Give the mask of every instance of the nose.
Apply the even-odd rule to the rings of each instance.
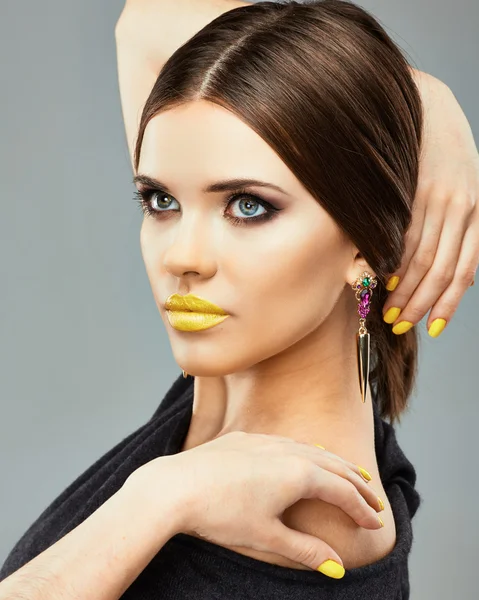
[[[164,255],[164,268],[174,276],[180,278],[190,274],[207,278],[212,276],[216,270],[216,264],[213,258],[213,235],[210,228],[198,214],[191,214],[187,217],[183,214],[175,227],[175,231],[171,232],[172,237]]]

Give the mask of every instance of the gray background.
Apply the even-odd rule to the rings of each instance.
[[[0,183],[2,206],[0,225],[0,471],[0,563],[31,522],[78,475],[107,450],[149,418],[180,371],[172,356],[168,339],[152,297],[139,249],[140,212],[132,199],[131,171],[122,121],[115,60],[114,27],[124,1],[66,0],[1,0],[0,7],[1,105],[0,134]],[[398,432],[399,443],[416,468],[423,504],[414,521],[415,540],[410,561],[412,600],[477,599],[478,525],[477,427],[479,420],[477,381],[479,324],[477,316],[479,285],[468,291],[447,330],[436,340],[427,335],[424,318],[419,327],[422,338],[418,390]],[[379,0],[360,3],[379,18],[416,67],[440,78],[453,89],[479,141],[478,84],[477,80],[479,8],[477,0],[436,1],[428,0]]]

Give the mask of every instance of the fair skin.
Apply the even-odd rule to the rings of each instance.
[[[160,113],[147,124],[137,173],[162,181],[172,193],[153,192],[148,199],[155,216],[145,215],[141,230],[141,249],[154,298],[166,328],[176,362],[195,378],[192,422],[182,451],[188,450],[234,430],[279,435],[310,444],[322,444],[328,450],[367,469],[374,479],[370,484],[386,505],[381,515],[386,527],[373,531],[361,529],[340,508],[318,500],[301,500],[285,512],[285,524],[317,536],[336,548],[347,568],[368,564],[388,554],[395,545],[394,518],[381,483],[375,454],[372,405],[369,389],[365,404],[361,403],[356,359],[357,303],[350,285],[365,269],[375,275],[351,242],[265,141],[230,111],[205,101],[197,101]],[[170,326],[164,305],[168,295],[192,293],[211,301],[231,315],[217,326],[201,332],[179,331]],[[247,193],[259,195],[280,211],[269,221],[239,226],[228,220],[228,215],[245,221],[266,211],[255,199],[241,196],[225,207],[223,203],[233,192],[202,193],[202,189],[210,183],[233,178],[253,178],[280,186],[286,193],[256,186],[246,187]],[[233,547],[237,551],[262,560],[296,568],[306,568],[277,555]]]
[[[479,185],[479,161],[470,126],[448,86],[431,75],[411,68],[420,91],[425,111],[425,131],[417,194],[414,201],[413,223],[406,238],[406,251],[400,269],[394,274],[400,278],[383,309],[383,315],[395,306],[393,320],[387,319],[395,334],[402,335],[396,325],[405,320],[417,324],[428,313],[427,328],[443,319],[448,323],[473,279],[479,258],[479,215],[477,201]],[[178,0],[160,3],[155,0],[128,0],[116,27],[119,84],[126,135],[131,159],[143,105],[164,63],[177,48],[219,14],[248,3],[237,0]],[[312,404],[297,387],[294,399],[302,404],[302,410],[293,413],[294,420],[290,423],[284,416],[282,429],[271,419],[270,426],[278,431],[288,430],[299,439],[318,441],[341,456],[354,458],[359,464],[367,465],[373,476],[371,483],[386,504],[384,519],[386,526],[381,532],[357,532],[345,515],[332,506],[321,505],[321,516],[315,506],[314,519],[311,511],[297,527],[306,523],[309,531],[315,531],[331,541],[336,549],[342,551],[346,566],[360,565],[382,555],[393,546],[395,536],[394,521],[380,482],[369,428],[369,438],[364,433],[366,426],[354,428],[354,441],[342,431],[336,441],[338,427],[333,416],[336,407],[328,406],[331,424],[310,433],[306,417],[301,428],[296,422],[298,414],[308,414]],[[242,414],[231,415],[232,375],[204,377],[198,374],[195,378],[194,416],[184,449],[211,438],[236,422],[247,427],[248,405],[235,402],[234,406],[243,407]],[[234,392],[253,404],[252,393],[247,395],[248,387],[258,395],[258,387],[251,388],[252,377],[235,381]],[[172,338],[175,355],[181,360],[178,343],[186,334],[172,330],[159,309]],[[352,366],[345,360],[340,381],[334,381],[329,393],[341,386],[345,367],[350,381]],[[368,419],[371,429],[370,400],[369,394],[361,416]],[[446,224],[448,228],[441,237],[441,251],[436,254],[434,250]],[[168,35],[157,35],[156,23],[161,23]],[[231,316],[217,330],[231,326]],[[293,508],[299,516],[298,506],[310,506],[300,502]],[[284,352],[274,357],[276,365]],[[325,380],[320,378],[319,384],[326,388]],[[356,422],[351,412],[349,423]],[[319,383],[311,378],[315,389]],[[348,348],[340,346],[344,355]],[[263,561],[275,558],[262,556]],[[319,529],[320,516],[324,521]],[[214,329],[204,333],[213,335]],[[313,336],[306,336],[302,344]],[[345,328],[352,324],[347,319]],[[270,360],[261,365],[273,364]],[[270,398],[275,398],[272,388]]]
[[[181,502],[172,495],[174,502],[166,501],[164,490],[152,500],[144,491],[152,491],[151,480],[162,482],[166,474],[160,469],[152,476],[147,470],[147,483],[140,478],[140,484],[121,491],[106,502],[85,521],[0,584],[0,598],[8,600],[22,596],[33,600],[87,598],[97,600],[117,600],[171,536],[184,529],[184,515],[179,514],[185,507],[183,477],[186,466],[195,462],[189,458],[181,468]],[[415,297],[401,317],[419,320],[432,305],[436,316],[450,318],[474,274],[479,254],[477,199],[479,164],[469,125],[457,103],[448,101],[447,106],[425,94],[423,89],[423,99],[429,111],[434,142],[427,141],[421,170],[420,185],[415,207],[442,207],[447,223],[465,222],[464,214],[477,215],[470,219],[464,236],[466,252],[459,253],[453,249],[462,236],[445,235],[439,258],[448,256],[448,269],[454,273],[453,282],[436,303],[442,289],[436,285],[429,296]],[[128,0],[116,33],[121,97],[130,154],[140,111],[165,59],[191,35],[220,13],[245,3],[232,0],[178,0],[169,3],[152,0]],[[387,546],[383,537],[393,535],[394,522],[391,518],[389,504],[381,515],[386,523],[386,529],[361,532],[341,510],[330,504],[315,505],[314,515],[308,505],[299,501],[286,513],[296,518],[297,528],[318,533],[321,520],[321,538],[331,539],[336,549],[340,550],[346,567],[354,566],[354,551],[360,558],[362,545],[365,562],[370,562],[371,548],[363,534],[367,534],[377,557]],[[245,385],[238,387],[245,402],[232,412],[229,382],[233,376],[203,376],[195,378],[195,408],[193,421],[184,449],[192,448],[228,427],[242,413],[243,423],[249,423]],[[235,451],[236,464],[243,460],[242,469],[235,464],[234,476],[241,492],[232,497],[226,508],[239,519],[229,519],[227,531],[221,523],[221,535],[238,542],[244,532],[242,524],[251,524],[250,499],[266,501],[273,493],[283,501],[287,495],[281,492],[285,484],[291,485],[286,478],[294,469],[278,471],[278,480],[262,481],[262,494],[258,499],[256,482],[249,481],[251,460],[247,451],[255,447],[250,443],[239,452]],[[413,273],[390,299],[390,305],[405,306],[410,300],[418,267],[420,277],[432,272],[437,263],[442,273],[445,266],[435,259],[430,247],[435,246],[443,220],[436,217],[432,233],[428,214],[419,209],[414,231],[407,241],[407,252],[400,275],[407,269]],[[322,428],[315,427],[313,433],[306,419],[299,424],[296,416],[325,405],[319,391],[327,386],[309,370],[305,373],[315,384],[319,396],[307,405],[304,391],[295,389],[295,404],[301,401],[302,413],[293,413],[294,423],[288,423],[283,412],[274,425],[278,430],[296,427],[296,437],[319,439],[333,452],[337,445],[334,415],[340,419],[341,408],[329,404],[329,411],[322,414]],[[349,440],[343,431],[341,441],[344,456],[349,453],[369,467],[376,491],[382,492],[375,462],[370,461],[371,449],[366,427],[353,431],[361,443],[348,450]],[[215,472],[209,465],[224,469],[224,444],[215,453],[208,451],[208,470],[203,459],[204,486],[196,486],[195,493],[223,486],[218,495],[226,494],[231,484],[223,475],[214,480]],[[314,487],[307,471],[303,470],[304,481],[293,484],[300,498],[302,489],[310,488],[308,497],[321,496],[338,487],[337,480],[343,481],[344,474],[337,478],[334,485],[325,485],[323,479],[327,471],[318,471]],[[289,555],[305,555],[310,547],[307,540],[294,546],[291,529],[288,538],[284,530],[270,547]],[[209,522],[201,522],[202,517],[222,519],[225,502],[220,504],[207,516],[196,494],[193,503],[198,529],[214,529]],[[426,77],[440,100],[446,96],[451,100],[450,91],[435,78],[421,73],[421,78]],[[352,502],[351,489],[342,488],[345,493],[329,499],[345,509],[358,506]],[[288,445],[291,453],[277,452],[283,464],[289,464],[294,454],[305,455],[306,447],[294,447],[291,439]],[[318,546],[315,555],[307,561],[312,569],[329,555],[339,560],[332,552]],[[255,460],[267,475],[273,472],[267,453],[260,451]],[[256,546],[263,545],[264,533],[253,527],[250,542]],[[366,422],[370,417],[370,394],[361,414]],[[278,362],[277,354],[260,363],[272,365],[271,373]],[[336,306],[321,324],[325,331],[328,322],[340,306]],[[322,466],[325,454],[313,455],[315,465]],[[328,519],[331,515],[339,525],[332,534]],[[169,35],[158,35],[157,25],[160,21]],[[291,382],[297,369],[291,367],[285,379]],[[275,554],[263,554],[257,558],[276,561]],[[266,401],[259,406],[263,415],[269,411]],[[346,350],[337,344],[337,353],[347,356]],[[339,382],[335,381],[330,391],[338,392]],[[347,370],[349,378],[350,370],[345,362],[341,375]],[[228,437],[223,436],[217,441],[225,443]],[[224,419],[228,408],[231,419]],[[253,381],[250,367],[248,383]],[[203,408],[208,400],[208,414]],[[335,471],[327,461],[324,466]],[[272,521],[262,518],[262,525]],[[448,214],[445,208],[454,203]],[[195,450],[206,451],[207,445]],[[165,458],[154,459],[164,464]],[[288,402],[282,409],[291,408]],[[347,319],[345,329],[351,326]],[[260,374],[256,368],[256,381]],[[178,457],[189,456],[181,452]],[[257,395],[256,387],[251,394]],[[271,451],[269,442],[265,447]],[[339,287],[335,286],[336,297]]]
[[[425,112],[424,136],[417,192],[414,201],[413,223],[405,238],[405,252],[399,269],[391,275],[389,288],[391,292],[383,308],[383,315],[395,334],[402,335],[406,330],[400,323],[418,325],[422,320],[430,335],[437,338],[450,323],[463,297],[474,280],[479,261],[479,156],[470,125],[460,105],[449,87],[433,75],[411,68],[411,73],[418,85]],[[117,25],[119,85],[127,140],[131,156],[142,108],[163,65],[175,50],[216,17],[225,12],[251,3],[238,0],[127,0]],[[169,35],[158,35],[158,22]]]

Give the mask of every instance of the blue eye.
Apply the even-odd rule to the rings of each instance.
[[[225,212],[225,217],[235,225],[242,226],[269,220],[275,217],[280,210],[258,196],[248,193],[244,190],[239,190],[232,195],[226,198],[223,203],[225,207],[239,200],[239,205],[241,212],[246,211],[246,215],[256,214],[258,206],[263,208],[264,212],[254,216],[236,217]],[[170,209],[172,202],[165,201],[165,198],[170,198],[177,202],[173,197],[162,190],[149,188],[135,191],[135,197],[144,215],[153,217],[161,220],[169,217],[164,217],[164,213],[177,212],[177,209]]]
[[[265,206],[252,196],[248,195],[237,195],[231,199],[228,200],[228,206],[238,202],[238,207],[241,211],[246,209],[246,215],[248,216],[248,220],[257,218],[267,213]],[[259,207],[263,208],[264,212],[259,215],[254,216],[254,215]],[[234,216],[233,218],[239,218]]]

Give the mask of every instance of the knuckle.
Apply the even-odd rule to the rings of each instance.
[[[336,469],[336,473],[340,476],[346,480],[349,480],[351,476],[351,470],[347,465],[343,463],[339,463]]]
[[[426,196],[426,197],[430,196],[430,191],[433,187],[434,183],[433,179],[424,174],[422,177],[420,177],[417,183],[417,187],[416,194],[419,196]]]
[[[417,251],[414,255],[411,260],[411,264],[415,270],[421,271],[421,272],[425,271],[429,268],[433,261],[434,255],[431,251],[425,250]]]
[[[459,194],[454,194],[449,201],[449,207],[450,211],[454,217],[456,217],[465,211],[471,200],[470,195],[467,191],[465,191]]]
[[[312,482],[315,470],[312,463],[308,460],[301,457],[294,457],[291,467],[298,477],[300,481],[305,482],[308,484]]]
[[[365,502],[363,498],[355,486],[351,483],[347,481],[346,496],[346,507],[348,511],[352,513],[356,513],[364,507]]]
[[[463,286],[468,286],[472,282],[475,277],[476,272],[476,268],[471,265],[462,271],[458,273],[457,278],[458,278],[458,282]]]
[[[458,304],[460,299],[460,292],[455,292],[454,294],[446,298],[445,296],[442,300],[440,310],[438,306],[438,314],[444,318],[448,318],[450,319],[457,309]]]
[[[276,527],[272,527],[264,531],[256,532],[258,539],[258,544],[259,544],[257,549],[269,552],[277,550],[281,547],[283,540],[278,528]]]
[[[468,216],[473,212],[476,206],[478,193],[475,189],[469,188],[461,195],[457,199],[457,201],[454,201],[454,206],[457,206],[457,210],[460,210],[464,211],[465,215]]]
[[[415,323],[421,320],[427,310],[422,309],[416,305],[411,305],[407,307],[407,317],[404,316],[405,311],[403,311],[399,317],[400,320],[407,320]]]
[[[315,546],[312,544],[305,544],[298,548],[294,549],[294,561],[304,564],[312,564],[316,557],[317,552]]]
[[[444,286],[448,285],[453,280],[455,271],[453,267],[449,266],[445,267],[440,266],[438,267],[434,267],[431,270],[431,276],[434,282]]]

